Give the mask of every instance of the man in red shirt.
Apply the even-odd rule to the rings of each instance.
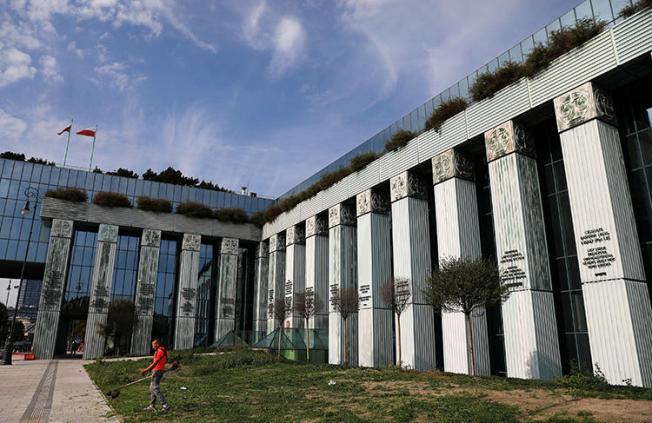
[[[153,349],[155,350],[152,363],[146,368],[139,370],[144,377],[147,372],[152,371],[152,380],[150,384],[150,402],[148,406],[145,410],[152,411],[156,410],[154,405],[155,405],[157,398],[162,406],[163,411],[169,411],[170,407],[167,403],[165,398],[160,389],[160,383],[165,371],[165,367],[168,357],[168,352],[158,339],[154,339],[151,344]]]

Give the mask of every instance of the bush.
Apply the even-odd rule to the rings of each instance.
[[[426,131],[433,129],[439,133],[441,126],[446,120],[463,111],[468,107],[468,102],[463,98],[457,97],[459,98],[453,98],[443,102],[436,108],[426,122],[425,127]]]
[[[416,138],[417,134],[411,131],[403,130],[399,130],[401,131],[396,132],[386,144],[385,147],[385,151],[388,152],[395,151],[406,146],[411,139]]]
[[[25,159],[25,155],[23,154],[15,153],[8,151],[7,152],[1,153],[0,154],[0,158],[5,159],[19,161],[24,161]]]
[[[586,389],[595,390],[602,390],[610,387],[610,386],[599,366],[596,363],[596,368],[594,373],[581,371],[577,369],[577,366],[572,365],[571,371],[569,375],[565,375],[557,379],[557,383],[565,387],[569,388],[582,390]]]
[[[366,152],[368,153],[363,153],[356,156],[351,159],[350,166],[352,172],[357,172],[363,169],[378,158],[378,154],[371,152]]]
[[[110,192],[99,192],[94,195],[93,199],[93,203],[99,206],[110,207],[133,207],[130,201],[126,195],[120,193]]]
[[[638,0],[638,1],[630,5],[625,6],[620,10],[619,15],[626,18],[644,9],[652,7],[652,0]]]
[[[136,179],[138,178],[138,174],[131,170],[126,169],[122,168],[118,168],[118,169],[112,172],[106,172],[107,175],[110,175],[124,177]]]
[[[177,214],[183,215],[188,217],[199,218],[209,218],[213,217],[213,213],[211,209],[207,206],[203,204],[195,202],[186,202],[178,205],[176,211]]]
[[[145,196],[140,196],[137,200],[137,208],[141,210],[159,213],[172,213],[172,205],[170,201],[166,199],[157,199]]]
[[[44,160],[46,159],[32,157],[26,162],[37,164],[39,164],[51,166],[55,166],[55,162]]]
[[[258,211],[254,213],[253,213],[250,218],[250,222],[259,227],[262,227],[268,220],[267,221],[266,211]]]
[[[213,216],[218,220],[223,222],[242,223],[246,223],[250,220],[247,214],[242,208],[224,208],[213,211]]]
[[[523,65],[513,62],[508,62],[493,72],[487,72],[479,75],[470,88],[471,95],[474,101],[480,101],[484,99],[493,97],[495,93],[520,79],[523,75]]]
[[[57,188],[49,190],[45,193],[45,197],[54,198],[67,201],[76,202],[87,202],[87,193],[83,190],[76,188]]]

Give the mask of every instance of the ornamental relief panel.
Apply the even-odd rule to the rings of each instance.
[[[610,96],[590,82],[588,82],[567,93],[554,99],[555,112],[557,120],[557,124],[559,132],[566,130],[584,123],[595,118],[599,118],[614,124],[616,123],[616,117],[613,102]]]
[[[105,224],[100,224],[98,232],[98,236],[97,240],[103,242],[107,242],[116,243],[118,238],[118,226]]]
[[[362,192],[356,196],[356,214],[359,216],[372,212],[377,213],[389,213],[389,202],[386,195],[377,191],[371,189]]]
[[[269,240],[269,251],[270,253],[278,251],[281,251],[285,249],[285,236],[281,234],[275,234],[277,235],[272,235]]]
[[[308,237],[318,235],[322,235],[328,232],[328,225],[326,220],[323,216],[316,216],[318,215],[307,218],[306,223],[305,236]]]
[[[183,234],[182,248],[183,250],[200,251],[201,243],[201,236],[197,234]]]
[[[473,167],[472,163],[467,157],[467,156],[454,149],[450,149],[436,156],[432,159],[433,181],[434,185],[454,177],[472,180],[473,178]]]
[[[223,254],[231,254],[235,255],[239,253],[239,241],[238,239],[228,238],[222,238],[221,245],[220,253]]]
[[[524,127],[516,122],[509,121],[485,133],[485,144],[487,157],[487,161],[489,162],[515,152],[534,157],[535,153],[533,142],[531,138]]]
[[[334,206],[329,209],[329,228],[331,228],[340,225],[353,225],[355,222],[355,217],[354,213],[353,208],[347,205],[339,204]]]
[[[256,246],[256,258],[267,258],[269,253],[269,250],[268,243],[264,242],[258,242]]]
[[[300,226],[292,226],[286,230],[286,246],[289,246],[293,244],[302,244],[305,240],[305,234],[304,229]]]
[[[161,230],[144,229],[142,234],[141,241],[141,246],[159,247],[161,238]]]
[[[390,179],[390,185],[391,201],[393,202],[408,197],[423,199],[426,198],[425,191],[423,183],[418,176],[411,172],[406,171]]]
[[[73,226],[73,220],[65,220],[53,219],[52,226],[50,234],[52,236],[68,238],[72,238]]]

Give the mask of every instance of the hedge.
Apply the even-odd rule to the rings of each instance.
[[[238,224],[245,223],[249,222],[249,218],[246,212],[241,208],[224,208],[213,211],[213,217],[220,221],[225,222],[230,222]]]
[[[438,132],[445,121],[466,109],[468,106],[468,102],[463,98],[458,97],[447,100],[439,104],[426,122],[425,126],[425,130],[429,130],[433,129]]]
[[[126,195],[120,193],[110,192],[99,192],[94,195],[93,199],[93,203],[99,206],[108,207],[124,207],[129,208],[133,206],[130,201]]]
[[[157,199],[145,196],[140,196],[137,200],[137,208],[141,210],[159,213],[172,213],[172,204],[169,200],[165,199]]]
[[[67,201],[76,202],[87,202],[87,195],[86,191],[76,188],[57,188],[49,190],[45,193],[45,197],[53,198]]]
[[[176,214],[184,215],[188,217],[201,218],[209,218],[213,217],[213,213],[211,209],[207,206],[203,204],[195,202],[190,201],[179,204],[176,209]]]
[[[406,146],[411,139],[416,138],[417,134],[411,131],[403,130],[399,130],[401,131],[396,132],[385,145],[385,151],[388,152],[395,151]]]
[[[624,7],[620,10],[619,15],[626,18],[644,9],[652,7],[652,0],[640,0],[632,4]]]

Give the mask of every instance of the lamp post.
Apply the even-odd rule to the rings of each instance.
[[[18,309],[18,305],[22,288],[24,277],[32,235],[34,222],[39,199],[39,192],[36,188],[28,187],[24,192],[26,199],[25,205],[21,211],[21,215],[25,216],[30,212],[32,212],[30,227],[26,249],[24,259],[22,264],[17,296],[12,320],[6,340],[4,348],[4,355],[0,364],[8,365],[12,365],[13,339],[13,335]],[[30,202],[33,199],[33,209],[30,209]]]

